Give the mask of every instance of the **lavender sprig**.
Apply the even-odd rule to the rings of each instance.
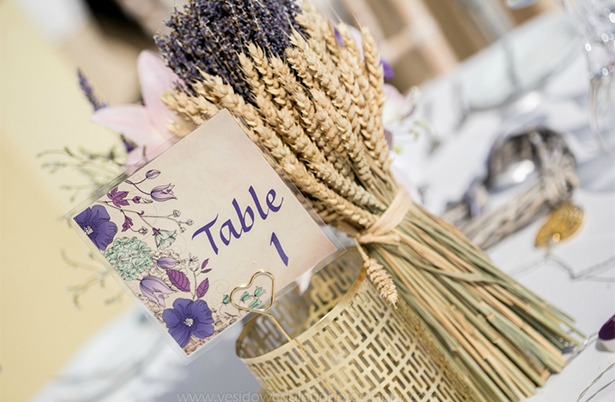
[[[79,86],[82,92],[91,105],[94,111],[96,111],[107,106],[107,103],[101,100],[96,94],[90,82],[81,69],[77,69],[77,74],[79,82]]]
[[[94,112],[99,110],[108,106],[108,104],[100,99],[95,92],[90,82],[86,76],[81,69],[77,69],[77,74],[79,82],[79,86],[82,92],[91,105]],[[128,153],[132,152],[137,146],[134,142],[130,140],[124,135],[120,133],[120,138],[124,147],[125,151]]]

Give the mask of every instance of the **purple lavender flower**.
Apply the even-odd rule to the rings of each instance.
[[[117,225],[110,221],[110,216],[104,207],[99,205],[94,206],[86,209],[79,214],[74,219],[75,221],[88,236],[98,249],[104,251],[113,240],[118,230]]]
[[[385,80],[389,80],[393,78],[394,76],[394,71],[392,67],[389,63],[382,59],[381,58],[381,63],[383,70],[384,81]]]
[[[157,266],[162,269],[171,269],[175,267],[180,262],[176,259],[171,257],[160,257],[156,262]]]
[[[162,202],[167,201],[172,199],[176,199],[172,191],[175,185],[169,184],[163,185],[158,186],[151,190],[150,195],[154,201]]]
[[[129,195],[128,191],[118,191],[118,187],[114,187],[108,194],[107,192],[107,196],[116,207],[120,208],[123,206],[128,206],[129,202],[125,198]]]
[[[120,137],[121,140],[125,150],[127,153],[131,153],[133,151],[138,147],[136,143],[133,141],[129,139],[123,134],[121,134]]]
[[[145,276],[140,282],[140,289],[143,295],[144,295],[156,303],[161,306],[165,306],[165,299],[171,294],[175,292],[159,278],[154,276]]]
[[[205,301],[201,300],[194,301],[183,298],[178,298],[173,303],[173,309],[164,309],[162,317],[169,331],[169,333],[182,348],[188,344],[192,336],[202,339],[208,338],[214,334],[214,322],[211,311]]]
[[[189,0],[182,10],[177,9],[171,16],[167,24],[170,29],[167,35],[156,36],[155,40],[167,65],[189,86],[201,80],[201,71],[218,76],[234,88],[235,92],[248,101],[252,101],[251,94],[242,75],[238,57],[239,53],[247,53],[247,43],[254,43],[270,55],[284,59],[286,50],[290,45],[290,34],[294,28],[302,33],[302,29],[295,21],[295,16],[301,11],[295,0],[231,0],[221,1],[199,0]]]
[[[77,71],[77,76],[79,81],[79,85],[82,92],[90,103],[94,111],[98,110],[107,106],[107,104],[99,99],[95,93],[89,81],[83,72],[79,68]]]

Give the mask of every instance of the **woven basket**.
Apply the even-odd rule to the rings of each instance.
[[[237,342],[236,349],[238,355],[259,381],[270,400],[291,401],[468,401],[477,400],[426,333],[421,322],[401,299],[396,309],[384,302],[361,268],[362,262],[357,250],[348,250],[345,254],[316,274],[312,279],[309,290],[302,295],[296,289],[277,300],[270,312],[291,337],[290,342],[271,317],[261,315],[247,323]]]

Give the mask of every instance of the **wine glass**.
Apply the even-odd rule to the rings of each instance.
[[[561,0],[564,7],[570,16],[577,30],[582,36],[584,43],[584,53],[586,58],[589,78],[590,127],[600,149],[612,160],[615,155],[615,0]]]

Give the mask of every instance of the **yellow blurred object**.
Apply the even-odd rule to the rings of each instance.
[[[109,146],[115,138],[113,134],[89,122],[90,108],[80,92],[74,70],[35,30],[12,2],[0,2],[2,71],[0,75],[1,110],[0,247],[1,290],[0,295],[0,360],[1,370],[0,401],[27,401],[57,375],[77,348],[112,318],[131,305],[127,297],[117,304],[106,306],[102,300],[121,290],[114,280],[109,280],[105,289],[94,289],[83,298],[83,307],[80,311],[74,305],[68,287],[82,282],[92,274],[68,266],[61,258],[61,249],[78,259],[85,254],[85,245],[59,217],[70,209],[68,197],[58,189],[60,183],[70,183],[70,176],[49,176],[40,169],[41,161],[35,156],[41,151],[61,148],[67,144],[98,149]]]
[[[547,247],[564,240],[575,234],[579,229],[584,219],[584,214],[581,208],[569,202],[565,202],[552,211],[548,216],[536,235],[535,242],[535,247]]]

